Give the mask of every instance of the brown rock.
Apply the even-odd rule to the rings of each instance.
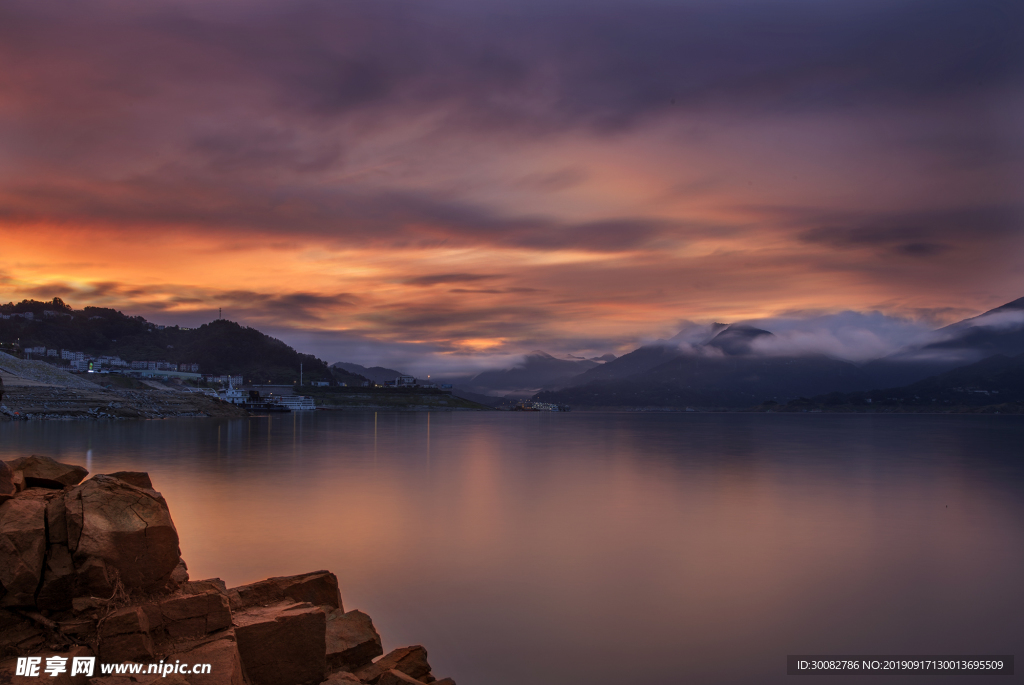
[[[162,601],[159,605],[163,635],[173,640],[189,637],[197,637],[223,629],[233,625],[227,597],[214,590],[201,594],[176,597]]]
[[[99,627],[99,633],[102,638],[131,633],[148,633],[150,628],[148,617],[138,605],[121,609],[104,618]]]
[[[355,610],[346,613],[336,609],[327,615],[326,626],[327,663],[330,670],[346,669],[352,671],[370,663],[375,658],[383,654],[381,638],[374,627],[371,618],[363,612]]]
[[[451,678],[446,678],[439,680],[435,681],[432,685],[456,685],[455,681]]]
[[[423,679],[430,675],[431,669],[427,660],[427,651],[421,646],[411,646],[394,650],[375,662],[354,671],[355,675],[363,681],[369,683],[376,683],[382,674],[390,670],[396,670],[422,682],[427,682]]]
[[[99,645],[99,656],[103,662],[123,662],[127,661],[146,662],[154,661],[154,647],[152,639],[147,633],[130,633],[101,638]]]
[[[77,636],[88,635],[96,630],[96,621],[85,618],[72,618],[74,619],[63,620],[58,623],[59,629],[63,634]]]
[[[34,606],[36,590],[41,581],[46,550],[46,537],[45,520],[46,502],[42,497],[23,496],[5,501],[0,507],[0,583],[6,592],[0,602],[3,606]]]
[[[83,613],[99,609],[107,605],[107,600],[95,597],[75,597],[72,601],[72,608],[75,613]]]
[[[211,591],[215,591],[227,596],[228,591],[225,582],[218,578],[193,581],[187,581],[182,584],[180,589],[182,593],[191,595],[200,594]]]
[[[151,633],[161,637],[164,635],[163,630],[163,619],[159,604],[156,600],[142,605],[141,608],[146,615],[149,622]]]
[[[12,472],[22,472],[24,479],[25,487],[38,487],[54,489],[62,489],[66,486],[78,485],[89,472],[80,466],[61,463],[43,455],[32,455],[7,462]]]
[[[244,685],[243,672],[237,644],[233,639],[219,639],[193,648],[187,651],[173,654],[167,658],[166,662],[179,661],[192,665],[199,664],[211,664],[210,674],[194,674],[190,673],[183,676],[188,685]]]
[[[321,685],[362,685],[362,682],[352,674],[347,672],[339,672],[330,675]]]
[[[307,603],[280,603],[269,607],[252,607],[234,615],[235,633],[243,669],[251,685],[317,685],[323,681],[326,671],[326,625],[325,614],[320,608]]]
[[[112,473],[107,475],[118,479],[140,488],[147,489],[153,489],[153,485],[148,472],[121,471]]]
[[[424,685],[421,681],[413,678],[397,670],[389,670],[382,674],[378,680],[376,685],[407,685],[411,684],[420,685]]]
[[[57,544],[51,546],[47,552],[43,573],[43,580],[36,598],[36,606],[40,609],[59,611],[71,608],[73,599],[78,590],[78,576],[74,568],[71,555],[65,544]]]
[[[0,654],[27,654],[44,643],[44,631],[39,625],[9,610],[0,609]]]
[[[343,608],[337,577],[333,573],[326,571],[318,571],[299,575],[271,578],[251,584],[231,589],[228,593],[236,596],[232,609],[237,609],[255,606],[263,606],[287,600],[294,602],[306,602],[318,606],[339,609]]]
[[[173,588],[177,588],[189,581],[189,575],[187,570],[187,566],[183,560],[179,560],[178,564],[172,572],[170,576],[170,583]]]
[[[13,478],[13,473],[6,462],[0,461],[0,504],[14,497],[17,492],[17,488]]]
[[[68,545],[68,536],[65,505],[63,496],[55,496],[47,501],[47,507],[46,511],[47,521],[47,537],[49,545],[59,544]]]
[[[96,594],[110,594],[115,577],[119,577],[127,589],[155,590],[165,585],[180,561],[177,533],[165,503],[150,492],[108,476],[99,475],[65,493],[64,498],[69,545],[84,590]]]
[[[42,583],[36,597],[37,608],[58,611],[71,608],[72,599],[78,592],[78,580],[69,549],[64,501],[63,495],[51,492],[46,495],[47,550]]]

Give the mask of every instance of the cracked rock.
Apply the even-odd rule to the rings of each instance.
[[[69,546],[85,590],[95,595],[109,595],[117,576],[127,589],[154,590],[165,586],[180,560],[177,534],[166,504],[158,493],[140,488],[110,476],[98,475],[88,481],[66,492],[64,496]]]

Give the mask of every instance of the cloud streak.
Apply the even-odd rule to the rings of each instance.
[[[872,311],[910,321],[947,322],[1020,296],[1024,271],[1024,101],[1017,88],[1024,73],[1024,7],[1012,0],[856,2],[664,1],[443,2],[282,0],[192,2],[101,0],[58,6],[14,0],[0,6],[0,296],[53,297],[154,315],[169,323],[201,319],[220,306],[247,323],[322,340],[321,336],[442,356],[513,355],[537,348],[590,355],[626,351],[637,340],[671,336],[679,320],[781,320],[797,309],[837,317],[779,334],[775,343],[857,358],[888,347],[904,333],[875,325]]]

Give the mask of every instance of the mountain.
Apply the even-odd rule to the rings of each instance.
[[[775,337],[771,332],[746,325],[730,325],[716,334],[705,346],[719,350],[728,355],[733,356],[751,354],[753,350],[753,345],[758,339]]]
[[[304,380],[329,380],[331,376],[327,364],[314,356],[299,353],[282,341],[266,335],[256,329],[223,319],[219,319],[194,329],[158,326],[138,316],[132,317],[112,309],[89,307],[77,311],[56,298],[50,302],[26,301],[16,304],[0,305],[0,314],[33,313],[33,318],[14,317],[0,320],[0,343],[19,341],[22,348],[38,346],[84,352],[88,354],[118,356],[127,361],[166,361],[174,363],[198,363],[202,373],[240,375],[248,382],[291,383],[300,379],[300,364]]]
[[[750,355],[721,355],[693,353],[679,355],[643,372],[624,378],[592,381],[555,391],[540,392],[536,398],[541,401],[578,406],[746,407],[770,400],[780,402],[802,396],[822,394],[825,388],[849,391],[864,388],[867,381],[865,374],[853,364],[819,355],[800,357],[770,357]]]
[[[350,374],[374,381],[376,383],[382,383],[386,381],[393,381],[398,377],[412,375],[384,367],[376,366],[367,368],[358,364],[343,362],[338,362],[330,366],[333,369],[339,369]]]
[[[1024,353],[1024,297],[985,313],[935,331],[928,341],[860,366],[822,355],[767,356],[758,343],[770,341],[775,336],[769,331],[745,325],[716,323],[708,327],[690,325],[671,339],[644,346],[567,381],[562,388],[548,387],[536,397],[544,401],[581,406],[680,406],[685,405],[734,407],[832,393],[850,393],[877,388],[903,387],[997,354],[1010,357]]]
[[[570,380],[567,387],[547,389],[536,396],[540,401],[580,406],[675,406],[738,407],[754,405],[768,400],[779,401],[840,389],[846,392],[870,387],[870,378],[854,364],[820,355],[790,357],[758,355],[755,349],[756,341],[774,337],[770,331],[744,325],[729,325],[717,323],[706,329],[684,331],[670,340],[644,346]]]
[[[906,348],[884,358],[870,362],[863,367],[872,380],[875,387],[900,387],[997,354],[1011,357],[1024,353],[1024,297],[978,315],[934,331],[932,340],[924,344]]]
[[[452,394],[457,397],[471,401],[489,407],[496,408],[508,403],[503,397],[484,395],[465,390],[457,386],[452,389]]]
[[[644,346],[599,366],[595,366],[572,379],[571,385],[580,385],[595,381],[604,381],[628,378],[647,371],[664,363],[682,356],[680,348],[665,341]]]
[[[875,407],[910,406],[926,406],[938,409],[953,406],[984,406],[1009,403],[1024,404],[1024,354],[1009,357],[998,353],[972,364],[939,374],[906,386],[853,393],[831,393],[813,400],[825,405],[871,405]]]
[[[537,350],[526,355],[522,363],[510,369],[488,370],[480,373],[460,385],[471,392],[485,394],[497,392],[508,393],[519,391],[535,392],[539,388],[557,386],[564,384],[588,370],[601,366],[596,360],[574,360],[558,359],[547,353]]]
[[[710,334],[703,336],[703,342],[697,344],[681,342],[681,336],[676,336],[667,341],[663,340],[644,346],[604,364],[593,368],[573,379],[570,384],[574,386],[597,381],[604,381],[634,377],[656,368],[668,362],[709,349],[730,356],[749,354],[754,341],[759,338],[773,336],[770,332],[744,325],[731,325],[716,323],[710,327]]]

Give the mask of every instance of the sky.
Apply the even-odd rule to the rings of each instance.
[[[883,351],[921,330],[971,316],[1024,295],[1024,5],[1017,0],[588,0],[362,0],[179,0],[51,2],[6,0],[0,14],[0,302],[60,297],[73,306],[108,306],[164,324],[195,325],[223,316],[264,330],[324,359],[450,369],[487,366],[534,349],[584,356],[626,352],[645,341],[671,337],[689,322],[805,322],[816,331],[843,321],[863,325]]]

